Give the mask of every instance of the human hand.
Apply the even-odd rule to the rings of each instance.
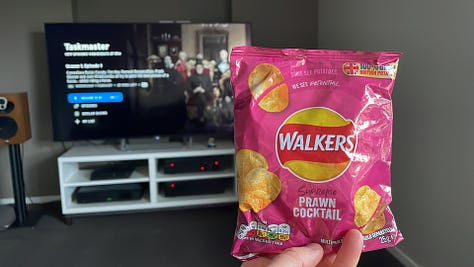
[[[344,237],[342,245],[337,254],[330,254],[323,257],[324,253],[323,249],[320,245],[315,243],[306,245],[307,246],[288,248],[279,254],[263,256],[243,263],[240,267],[356,267],[361,254],[363,243],[363,239],[362,234],[357,230],[353,229],[348,231]]]

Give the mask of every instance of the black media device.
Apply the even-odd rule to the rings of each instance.
[[[218,179],[192,180],[187,181],[165,182],[159,183],[160,192],[163,196],[168,197],[187,196],[194,195],[198,195],[217,194],[224,193],[226,189],[231,187],[234,179],[224,178],[220,178]]]
[[[178,158],[160,159],[158,164],[159,168],[163,173],[167,174],[171,174],[193,172],[206,172],[230,169],[232,168],[233,160],[233,155],[219,155],[215,156],[204,156],[200,157]]]
[[[107,202],[121,201],[134,200],[138,200],[142,198],[144,191],[144,184],[133,183],[131,184],[120,184],[108,185],[92,186],[78,187],[74,193],[77,203],[84,204],[84,203]]]
[[[110,165],[98,167],[93,170],[90,177],[90,180],[99,180],[114,179],[118,179],[129,178],[132,173],[135,169],[135,166],[131,164],[110,164]]]
[[[250,24],[240,23],[46,23],[45,28],[50,84],[51,108],[54,141],[61,141],[146,137],[162,135],[233,137],[233,92],[229,77],[230,64],[228,58],[232,47],[251,44]]]

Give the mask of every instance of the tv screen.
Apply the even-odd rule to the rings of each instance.
[[[141,137],[161,135],[186,135],[231,136],[233,131],[233,94],[229,78],[229,53],[233,46],[251,44],[249,24],[231,23],[200,24],[190,23],[46,23],[45,28],[49,68],[54,141],[62,141]]]

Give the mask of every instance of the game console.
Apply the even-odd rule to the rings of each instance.
[[[116,184],[110,185],[88,186],[83,186],[75,189],[74,196],[77,202],[81,204],[85,203],[106,202],[122,201],[137,200],[141,199],[144,193],[144,185],[139,183],[131,183],[129,184]]]
[[[129,178],[132,173],[135,169],[135,165],[131,164],[126,164],[122,163],[120,164],[112,164],[95,168],[92,172],[90,178],[90,180],[99,180],[114,179],[118,179]]]

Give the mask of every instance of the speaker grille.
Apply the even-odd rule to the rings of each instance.
[[[18,126],[14,119],[13,119],[9,117],[0,117],[0,139],[7,140],[11,138],[16,134],[18,130]]]

